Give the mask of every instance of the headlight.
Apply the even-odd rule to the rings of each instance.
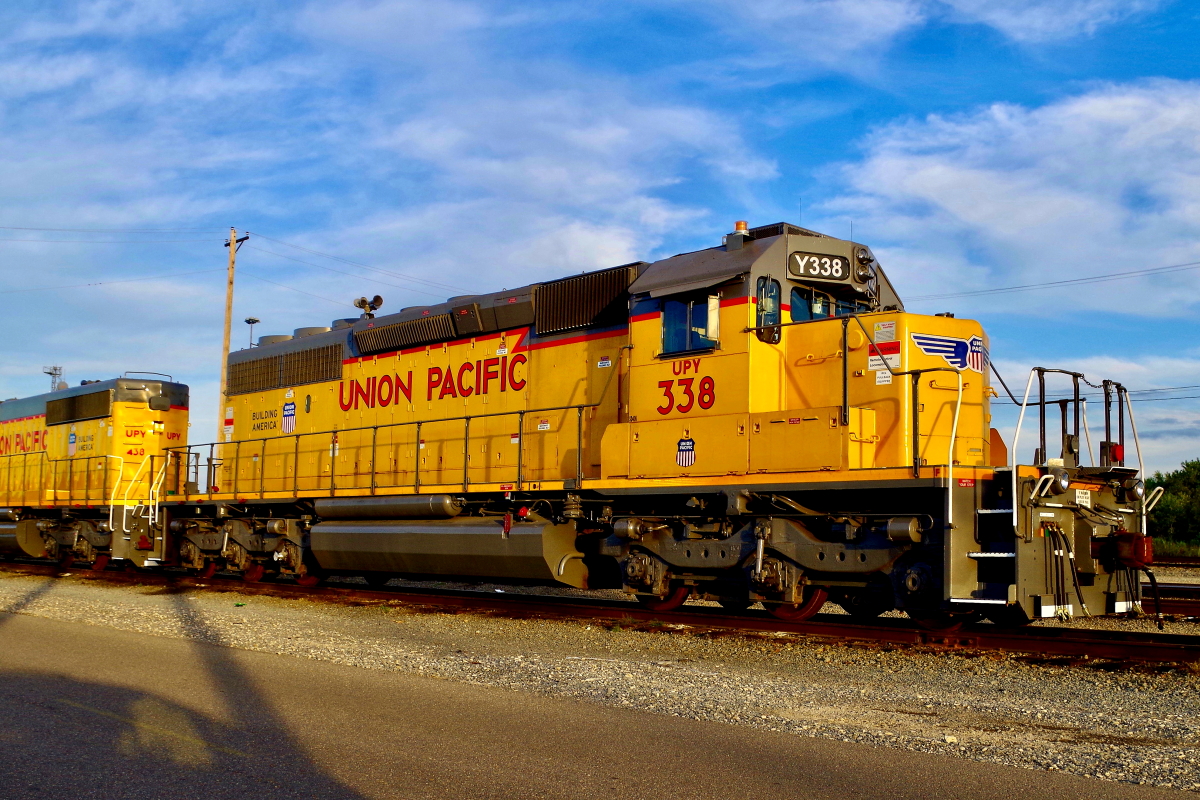
[[[871,254],[868,248],[861,246],[856,249],[855,255],[858,261],[863,264],[869,264],[873,259]]]
[[[1052,468],[1050,472],[1054,479],[1051,485],[1055,492],[1060,494],[1068,491],[1070,487],[1071,478],[1066,470],[1059,468]]]
[[[1142,480],[1132,479],[1123,484],[1127,497],[1137,500],[1143,499],[1145,495],[1145,485]]]

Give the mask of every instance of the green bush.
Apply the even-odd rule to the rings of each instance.
[[[1147,482],[1147,492],[1161,486],[1165,492],[1149,518],[1149,533],[1163,541],[1160,546],[1170,547],[1174,545],[1200,548],[1200,459],[1183,462],[1179,470],[1168,473],[1156,472]],[[1200,554],[1179,552],[1172,555]]]

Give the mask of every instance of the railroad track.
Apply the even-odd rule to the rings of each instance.
[[[1153,566],[1157,567],[1161,566],[1166,567],[1185,567],[1200,568],[1200,556],[1160,556],[1155,559]]]
[[[1058,627],[1030,627],[1012,630],[981,624],[953,632],[934,632],[917,627],[905,618],[880,618],[864,624],[839,615],[820,615],[803,622],[785,622],[759,610],[734,614],[712,607],[687,606],[673,612],[655,612],[625,601],[456,590],[393,588],[368,589],[328,584],[309,588],[286,582],[247,583],[237,578],[198,578],[179,574],[114,571],[96,572],[85,569],[68,572],[75,579],[191,588],[283,597],[319,597],[342,602],[402,602],[407,605],[455,609],[508,616],[607,621],[612,623],[686,627],[691,632],[785,633],[826,639],[951,650],[992,650],[1034,655],[1134,662],[1181,663],[1200,662],[1200,636]],[[1200,611],[1200,587],[1186,584],[1167,584],[1162,587],[1164,614],[1173,602]],[[53,577],[67,575],[59,566],[9,562],[0,564],[0,570]],[[1166,587],[1179,594],[1195,593],[1185,597],[1169,595]]]
[[[1200,584],[1166,583],[1159,583],[1159,589],[1163,614],[1177,615],[1193,617],[1200,617]],[[1148,585],[1143,585],[1143,607],[1149,611],[1153,606],[1153,598]]]

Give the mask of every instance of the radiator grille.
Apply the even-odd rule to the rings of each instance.
[[[570,330],[595,325],[614,324],[628,317],[627,290],[638,275],[637,265],[626,265],[540,285],[535,288],[534,305],[536,330],[539,335]]]
[[[282,386],[293,386],[321,382],[340,380],[342,375],[343,345],[339,343],[328,346],[284,354],[282,358]]]
[[[354,332],[355,342],[361,354],[368,355],[453,339],[455,332],[451,316],[446,313]]]
[[[87,394],[47,401],[46,416],[46,425],[53,425],[92,419],[107,417],[111,415],[111,393],[108,389]]]
[[[227,394],[231,396],[306,384],[339,380],[342,374],[343,347],[340,343],[328,346],[262,358],[230,365]]]

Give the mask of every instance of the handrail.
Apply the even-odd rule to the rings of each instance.
[[[414,420],[377,425],[289,434],[285,436],[249,438],[228,442],[207,442],[164,448],[164,453],[178,455],[188,471],[192,470],[193,448],[209,448],[210,454],[208,469],[207,494],[213,495],[213,476],[218,465],[211,455],[217,446],[235,445],[235,452],[232,462],[236,468],[243,445],[259,444],[260,470],[264,468],[267,443],[294,441],[294,453],[292,493],[298,495],[299,468],[298,455],[301,437],[330,437],[331,459],[328,490],[332,493],[337,489],[336,457],[339,437],[348,433],[371,431],[371,485],[369,489],[372,494],[377,490],[377,455],[378,431],[415,426],[416,445],[412,487],[419,492],[421,484],[420,449],[422,427],[426,425],[453,422],[463,422],[465,427],[463,476],[461,481],[465,492],[469,484],[469,433],[471,420],[513,416],[518,418],[518,442],[516,487],[519,491],[524,484],[525,417],[530,414],[575,410],[577,434],[576,477],[577,485],[583,479],[582,442],[584,409],[599,408],[600,402],[550,407],[506,411],[423,420]],[[257,493],[261,497],[265,495],[265,472],[260,471]],[[240,496],[240,484],[235,473],[232,493]],[[195,469],[197,481],[201,472],[197,453]]]
[[[118,468],[117,479],[114,483],[109,502],[109,532],[113,532],[115,521],[114,517],[115,507],[115,498],[120,486],[123,475],[124,459],[122,456],[110,455],[105,455],[104,458],[110,458],[118,460]]]
[[[236,440],[225,442],[207,442],[163,448],[164,452],[188,451],[194,447],[267,441],[282,441],[303,436],[318,436],[323,434],[346,433],[411,425],[421,425],[496,417],[541,413],[545,412],[599,407],[601,403],[592,403],[532,409],[517,410],[484,414],[390,423],[385,425],[363,426],[353,428],[333,429],[303,433],[296,433],[275,437],[262,437]]]
[[[130,479],[124,495],[122,497],[122,533],[131,533],[127,526],[127,510],[129,498],[129,494],[136,482],[139,475],[152,456],[148,455],[143,458],[134,474]]]
[[[53,493],[51,503],[65,502],[69,504],[82,498],[74,490],[74,481],[82,474],[86,477],[82,497],[83,502],[92,502],[94,490],[99,496],[99,503],[103,505],[108,483],[106,471],[104,484],[93,489],[91,485],[92,462],[102,462],[106,459],[120,457],[102,454],[61,458],[52,458],[47,451],[0,454],[0,463],[7,464],[5,488],[0,494],[11,494],[28,492],[29,488],[15,489],[12,483],[11,465],[15,459],[20,459],[24,467],[30,458],[39,459],[39,491],[43,489]],[[59,473],[58,464],[67,464],[70,468],[65,475]],[[59,489],[59,481],[65,478],[65,489]],[[49,484],[46,483],[46,465],[49,465]],[[86,466],[81,470],[75,470],[74,466],[81,463]],[[28,477],[28,468],[23,468],[22,475]],[[65,497],[59,496],[65,492]]]
[[[150,520],[152,524],[156,524],[158,520],[159,502],[160,493],[163,481],[165,480],[167,467],[171,459],[169,454],[164,454],[162,467],[159,471],[158,476],[152,483],[148,495],[148,504],[151,510],[150,515]],[[153,455],[148,457],[153,459]]]

